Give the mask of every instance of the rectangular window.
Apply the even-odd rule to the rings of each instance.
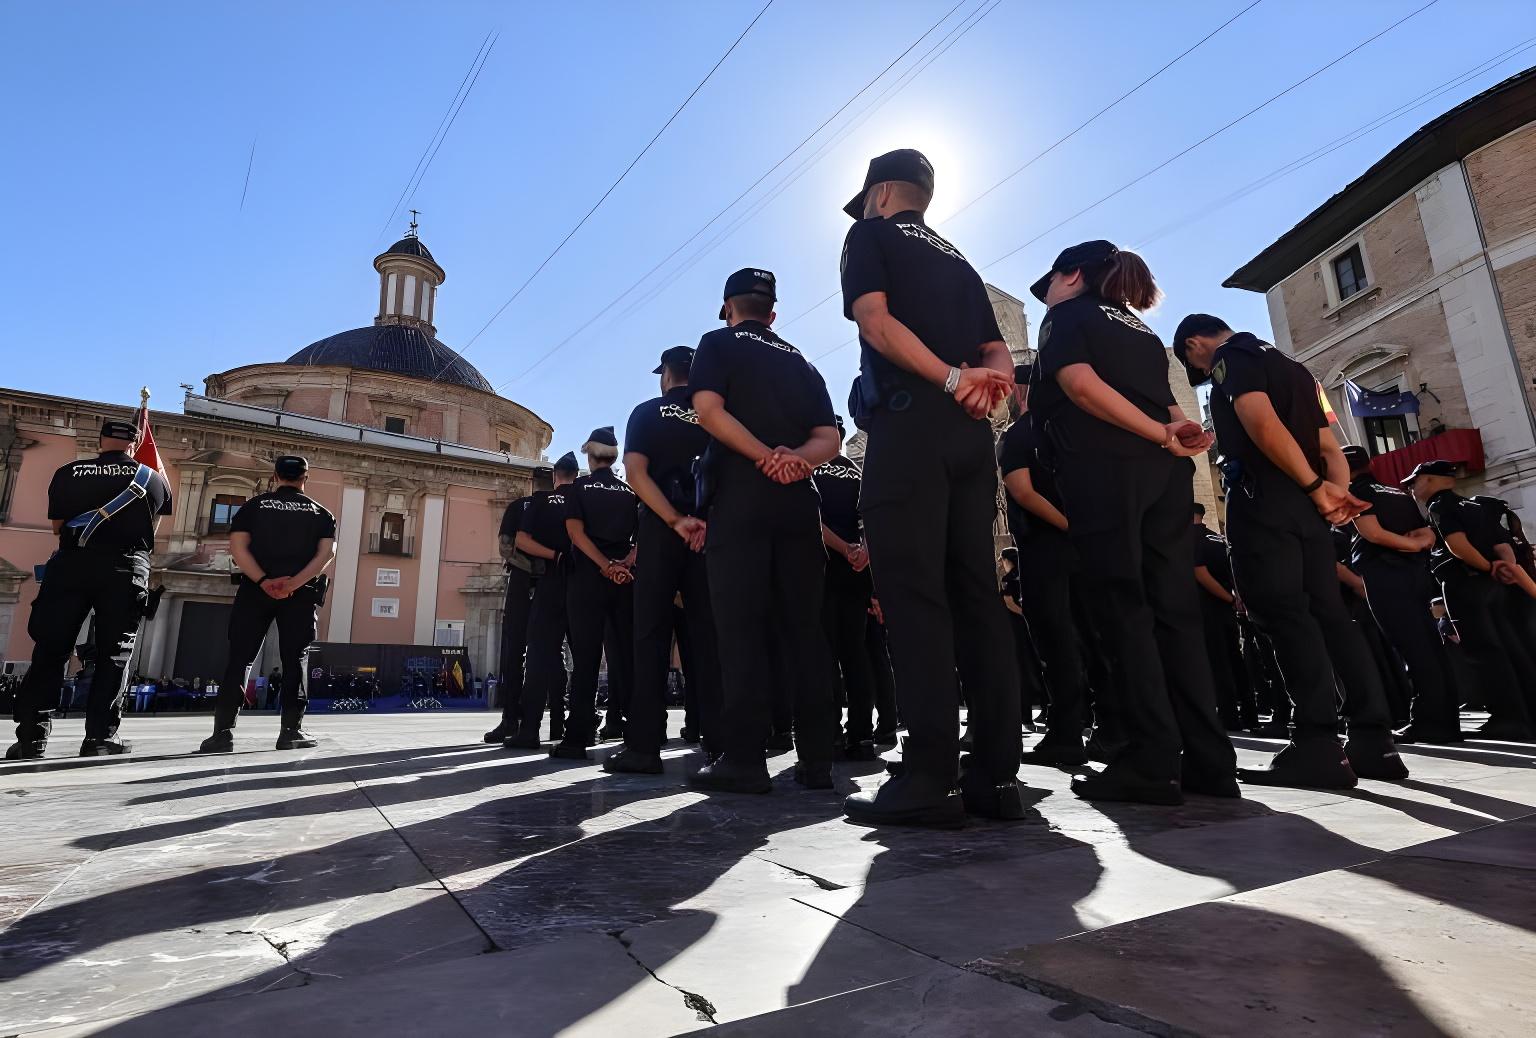
[[[1406,419],[1401,415],[1362,418],[1362,422],[1365,432],[1367,446],[1372,456],[1378,455],[1407,446],[1414,441]]]
[[[1345,300],[1366,289],[1368,285],[1362,254],[1359,245],[1354,245],[1332,260],[1332,264],[1340,300]]]
[[[498,448],[501,453],[511,453],[511,446],[506,440],[500,440]]]
[[[208,520],[208,533],[228,533],[235,513],[245,502],[246,498],[233,495],[216,495],[211,505]]]
[[[406,433],[406,421],[403,417],[385,416],[383,428],[387,432],[401,434]]]

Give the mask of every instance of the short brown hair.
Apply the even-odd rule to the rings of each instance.
[[[731,297],[738,317],[745,320],[765,321],[774,314],[774,300],[764,293],[744,293]]]
[[[1112,302],[1123,303],[1138,311],[1145,311],[1155,306],[1163,297],[1148,266],[1140,256],[1132,252],[1121,250],[1105,263],[1093,279],[1096,290],[1101,297]]]

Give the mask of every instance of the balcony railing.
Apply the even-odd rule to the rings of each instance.
[[[414,557],[414,537],[407,537],[396,539],[384,539],[377,533],[370,533],[369,539],[368,553],[408,557]]]
[[[1458,463],[1464,466],[1464,474],[1472,474],[1483,471],[1485,467],[1484,451],[1479,431],[1475,429],[1447,429],[1441,433],[1426,437],[1406,446],[1372,457],[1370,464],[1373,475],[1384,484],[1397,485],[1421,462],[1433,460],[1444,460]]]
[[[211,516],[205,515],[198,518],[195,529],[198,536],[228,537],[231,529],[230,521],[214,522]]]

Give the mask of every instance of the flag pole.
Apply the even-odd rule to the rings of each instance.
[[[150,390],[147,386],[143,386],[140,391],[141,403],[141,408],[147,411],[147,404],[151,394]]]

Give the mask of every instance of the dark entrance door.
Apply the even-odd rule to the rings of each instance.
[[[203,678],[205,684],[218,681],[225,664],[228,624],[232,606],[228,603],[217,603],[189,601],[183,603],[178,634],[175,664],[171,677],[191,680],[198,677]]]

